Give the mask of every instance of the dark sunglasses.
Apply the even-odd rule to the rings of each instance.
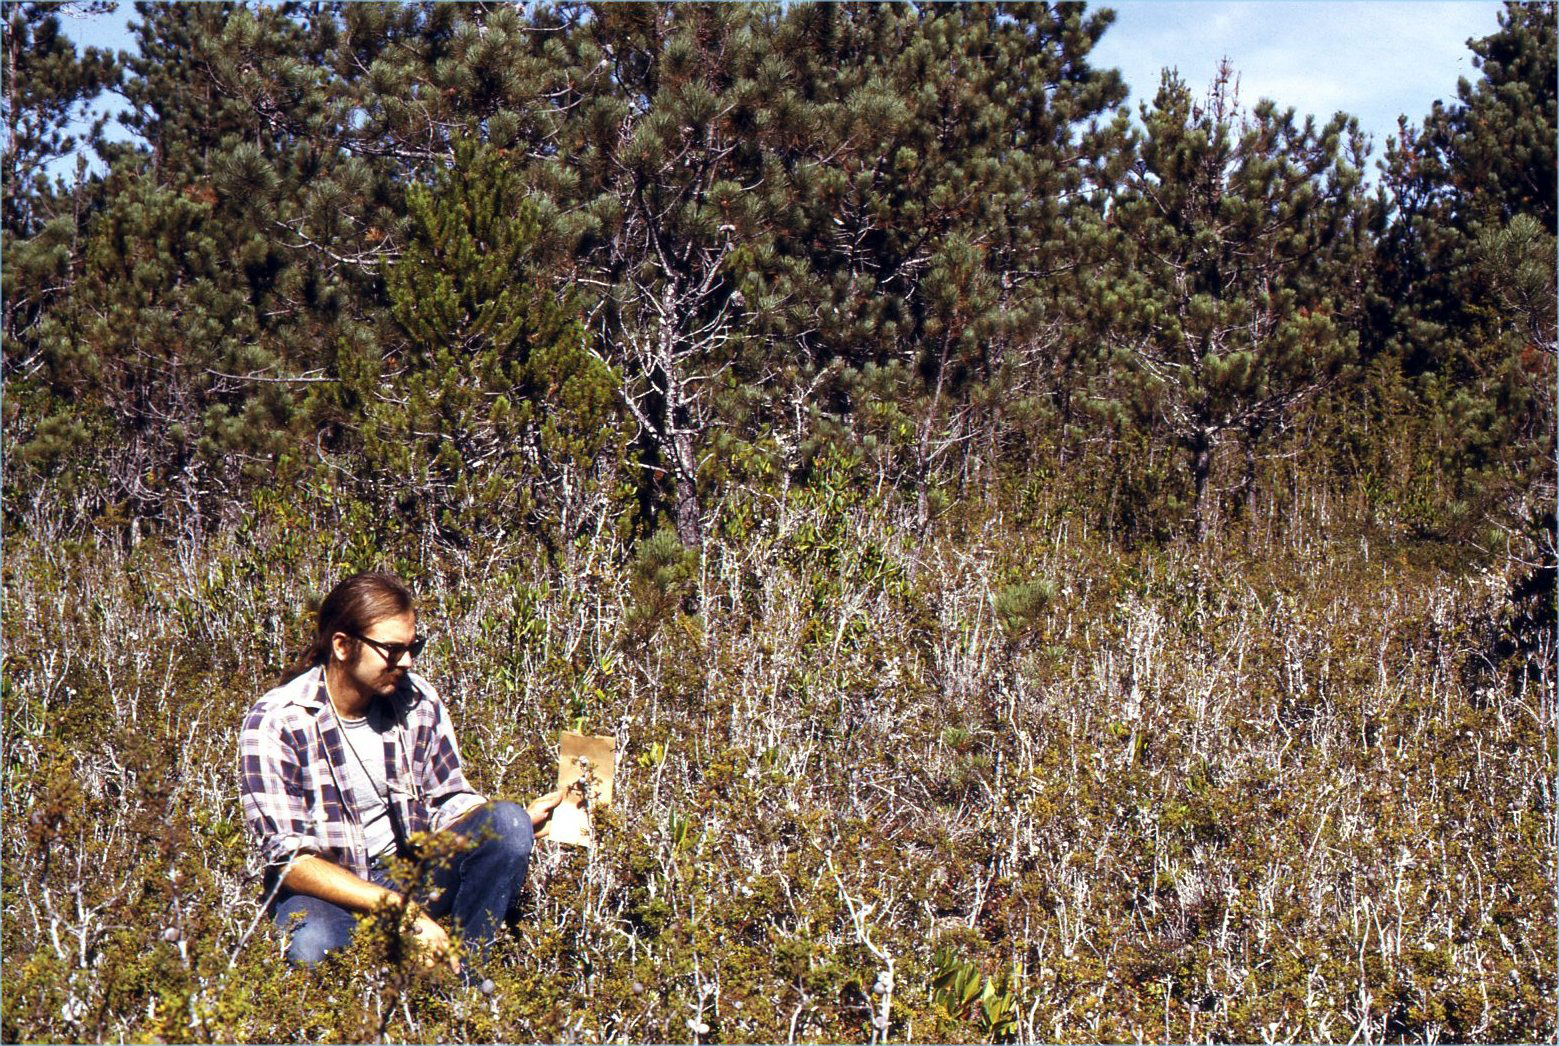
[[[397,666],[408,653],[415,659],[420,655],[428,640],[428,636],[416,636],[410,644],[388,643],[377,641],[356,633],[346,632],[351,637],[369,645],[378,651],[385,659],[388,666],[392,668]]]

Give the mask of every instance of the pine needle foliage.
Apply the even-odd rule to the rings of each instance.
[[[386,507],[405,513],[412,524],[432,527],[451,540],[469,540],[473,534],[533,529],[554,544],[571,541],[592,506],[615,499],[623,450],[615,374],[592,351],[570,296],[556,293],[537,257],[538,228],[534,205],[523,197],[517,175],[498,151],[469,138],[457,145],[452,165],[429,184],[407,188],[408,229],[402,253],[384,270],[393,328],[386,337],[382,356],[343,354],[346,390],[363,406],[363,454]]]

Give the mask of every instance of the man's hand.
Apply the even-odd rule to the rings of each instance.
[[[413,921],[409,931],[421,948],[424,960],[429,967],[446,960],[454,972],[460,972],[460,962],[452,953],[450,940],[447,932],[415,903],[384,887],[367,881],[321,857],[307,854],[295,859],[283,881],[287,888],[355,911],[376,912],[389,907],[394,920],[403,917],[393,913],[396,907],[405,903],[411,909],[403,915]]]
[[[550,819],[552,812],[562,801],[564,794],[562,790],[554,790],[532,801],[526,808],[534,829],[539,829]]]
[[[445,930],[426,913],[418,912],[410,932],[419,944],[424,964],[431,967],[442,961],[446,961],[453,972],[459,974],[461,967],[459,960],[452,952],[452,944]]]

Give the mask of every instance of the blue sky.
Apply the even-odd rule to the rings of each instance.
[[[1477,78],[1466,40],[1494,33],[1502,4],[1489,0],[1243,0],[1121,0],[1108,4],[1118,15],[1092,54],[1094,65],[1119,67],[1130,89],[1131,110],[1154,96],[1162,68],[1173,67],[1194,91],[1206,89],[1221,58],[1227,57],[1240,77],[1240,101],[1251,105],[1263,96],[1323,121],[1339,109],[1356,116],[1373,141],[1373,157],[1379,159],[1401,113],[1419,123],[1436,99],[1454,99],[1458,77]],[[127,24],[134,6],[124,1],[115,14],[92,19],[65,13],[62,27],[78,44],[130,48]]]
[[[1240,79],[1240,101],[1251,106],[1262,96],[1323,121],[1340,110],[1358,117],[1362,129],[1373,138],[1373,156],[1379,159],[1401,113],[1419,124],[1436,99],[1454,99],[1458,77],[1478,78],[1466,40],[1497,32],[1502,4],[1485,0],[1352,0],[1260,0],[1246,3],[1221,0],[1119,0],[1108,5],[1118,16],[1091,55],[1095,64],[1119,68],[1131,90],[1129,103],[1134,113],[1154,96],[1162,68],[1173,67],[1194,91],[1201,92],[1211,83],[1221,58],[1227,57]]]

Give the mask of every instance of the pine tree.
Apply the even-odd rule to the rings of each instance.
[[[277,438],[291,413],[284,386],[272,383],[274,359],[263,346],[250,286],[234,268],[227,231],[211,204],[138,179],[127,179],[95,224],[86,247],[83,270],[70,295],[38,323],[42,370],[35,404],[41,415],[34,434],[14,448],[20,460],[43,475],[57,475],[65,493],[79,496],[83,507],[113,523],[147,519],[196,524],[209,507],[232,504],[240,475],[278,449]]]
[[[94,0],[79,4],[8,2],[3,5],[4,24],[3,91],[6,136],[3,165],[3,226],[8,242],[33,237],[48,221],[70,214],[74,208],[73,194],[60,178],[47,175],[48,165],[100,141],[108,115],[91,113],[90,107],[102,91],[115,85],[120,71],[114,56],[96,47],[80,53],[61,30],[60,11],[76,7],[84,17],[110,14],[117,5]],[[68,132],[72,123],[86,121],[84,138]]]
[[[9,2],[0,7],[0,31],[3,35],[3,107],[6,135],[0,166],[0,238],[4,242],[5,262],[0,277],[0,338],[4,343],[4,375],[10,389],[35,371],[39,361],[35,325],[51,303],[67,292],[80,266],[82,233],[93,211],[101,205],[101,177],[89,170],[85,149],[99,143],[107,115],[90,116],[90,106],[120,75],[114,56],[93,47],[80,54],[61,30],[60,12],[74,7],[83,16],[107,15],[115,5],[98,2],[72,5]],[[76,164],[70,183],[47,170],[75,152]],[[86,121],[85,134],[79,138],[68,130],[74,121]],[[18,418],[14,408],[7,413],[8,428]]]
[[[804,131],[794,99],[785,92],[787,74],[768,46],[775,10],[733,5],[654,5],[601,6],[568,37],[568,88],[554,98],[560,110],[556,151],[534,174],[540,187],[571,212],[566,218],[579,262],[578,280],[596,293],[591,321],[604,352],[623,378],[622,402],[637,423],[646,508],[669,500],[677,536],[689,547],[701,546],[705,526],[701,481],[717,425],[716,391],[731,384],[745,385],[763,372],[731,373],[756,347],[779,349],[766,318],[788,307],[784,290],[773,285],[774,245],[795,202],[797,174],[785,163],[784,144]]]
[[[1067,403],[1073,382],[1058,358],[1065,352],[1063,274],[1076,262],[1097,212],[1123,126],[1106,118],[1125,94],[1116,73],[1089,68],[1087,54],[1111,21],[1109,14],[1085,16],[1079,6],[1012,4],[980,7],[797,7],[787,20],[785,44],[815,105],[821,133],[806,143],[815,169],[805,228],[787,247],[803,253],[817,281],[809,313],[794,332],[820,370],[834,363],[839,380],[822,393],[854,406],[878,459],[897,460],[925,521],[934,477],[951,455],[968,470],[977,450],[997,456],[1007,403],[1026,398]]]
[[[287,142],[269,134],[250,109],[225,96],[206,74],[236,40],[275,54],[297,47],[301,34],[287,19],[268,15],[263,34],[248,13],[231,7],[140,4],[140,52],[128,58],[124,91],[135,107],[128,121],[146,140],[99,147],[113,166],[102,192],[103,206],[82,229],[80,259],[68,290],[37,322],[36,370],[18,392],[13,483],[35,484],[51,477],[85,514],[139,531],[143,520],[197,527],[213,512],[230,513],[245,503],[250,485],[272,477],[277,460],[293,446],[300,391],[320,380],[314,333],[339,306],[339,297],[301,255],[277,241],[277,223],[303,177]]]
[[[1510,3],[1500,17],[1499,31],[1470,43],[1481,77],[1459,82],[1456,103],[1436,105],[1419,129],[1403,123],[1400,140],[1390,143],[1384,168],[1394,213],[1382,241],[1381,369],[1406,384],[1399,432],[1418,454],[1401,469],[1436,493],[1422,499],[1424,525],[1460,531],[1488,514],[1499,520],[1527,517],[1533,491],[1551,491],[1556,347],[1554,300],[1556,137],[1556,5]]]
[[[1225,64],[1206,99],[1198,102],[1180,79],[1167,73],[1152,106],[1144,106],[1142,150],[1110,218],[1122,241],[1112,296],[1112,336],[1127,366],[1126,393],[1143,425],[1162,428],[1185,453],[1193,489],[1193,522],[1198,541],[1207,535],[1210,484],[1218,448],[1233,439],[1245,452],[1244,490],[1251,490],[1261,450],[1307,400],[1334,381],[1355,354],[1369,253],[1369,210],[1360,185],[1364,147],[1355,122],[1339,114],[1321,128],[1263,99],[1247,116],[1238,107],[1232,71]]]
[[[357,403],[362,449],[378,501],[388,511],[410,509],[410,519],[432,525],[449,540],[464,544],[476,533],[497,534],[530,528],[557,547],[589,521],[611,516],[622,451],[616,404],[617,378],[588,348],[576,307],[567,296],[555,296],[535,256],[539,222],[509,162],[490,147],[468,140],[455,143],[454,163],[429,186],[411,185],[406,193],[409,225],[401,255],[384,271],[394,328],[385,335],[383,356],[347,351],[339,359],[347,394]]]

